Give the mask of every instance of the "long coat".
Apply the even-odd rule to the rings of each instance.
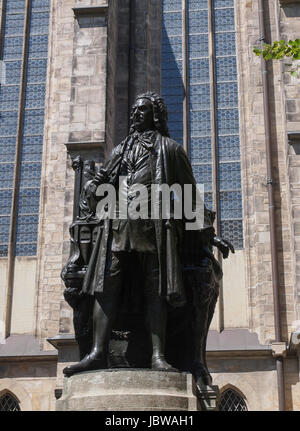
[[[165,220],[160,218],[154,220],[159,266],[159,294],[165,297],[172,306],[182,306],[185,302],[185,297],[182,272],[183,267],[180,257],[180,250],[181,242],[179,232],[184,232],[184,220]],[[191,184],[195,189],[196,185],[190,162],[182,146],[169,138],[158,133],[150,157],[153,183],[170,185],[179,184],[183,188],[185,184]],[[99,232],[92,253],[83,284],[83,292],[93,295],[95,293],[105,291],[105,272],[111,228],[111,220],[105,219],[103,223],[103,227]],[[118,183],[119,168],[128,138],[115,148],[105,167],[110,174],[110,182],[114,184]],[[202,244],[207,244],[214,235],[214,231],[210,212],[204,206],[204,218],[203,227],[198,231]],[[159,205],[161,206],[161,199]]]

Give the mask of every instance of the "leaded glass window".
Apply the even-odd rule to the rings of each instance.
[[[163,0],[163,7],[162,40],[162,57],[164,60],[162,63],[162,86],[165,90],[163,94],[168,107],[169,119],[169,127],[173,138],[178,142],[182,143],[183,127],[182,121],[183,111],[182,101],[184,90],[182,79],[182,13],[181,0],[175,0],[171,1]]]
[[[218,162],[219,174],[221,235],[233,242],[237,248],[243,248],[242,204],[241,187],[241,177],[239,129],[238,89],[236,59],[235,33],[234,14],[234,0],[227,0],[225,1],[214,1],[214,13],[215,49],[216,91],[217,129],[217,139],[219,158]]]
[[[232,389],[227,389],[221,394],[219,408],[220,411],[246,411],[248,410],[245,401],[241,395],[236,391]]]
[[[20,407],[18,400],[12,395],[8,393],[6,393],[0,397],[0,411],[19,411],[21,410]]]
[[[188,75],[189,97],[188,101],[189,119],[189,146],[190,158],[195,178],[198,183],[204,184],[205,198],[205,202],[208,207],[212,208],[212,172],[211,127],[211,118],[210,111],[211,107],[210,94],[211,89],[209,67],[209,38],[208,7],[207,0],[197,2],[193,1],[187,2],[187,19],[188,51],[187,56],[189,77]]]
[[[29,10],[25,11],[25,0],[5,0],[5,15],[2,23],[4,31],[1,49],[2,54],[0,59],[5,65],[5,79],[0,84],[0,257],[8,255],[8,246],[11,221],[11,214],[13,195],[17,198],[14,217],[17,219],[14,252],[16,256],[24,256],[36,255],[42,156],[46,75],[47,70],[48,30],[49,22],[50,0],[30,0],[29,5]],[[17,167],[15,162],[18,134],[20,134],[20,154]],[[28,11],[28,36],[24,42],[24,28],[26,15]],[[21,88],[22,74],[22,66],[25,72],[25,84]],[[20,174],[16,176],[18,182],[14,183],[16,168]],[[21,122],[17,122],[19,113]]]
[[[239,127],[238,91],[234,12],[234,0],[213,0],[211,13],[212,21],[210,27],[208,0],[163,0],[162,27],[162,94],[167,104],[169,112],[169,126],[171,137],[183,144],[184,88],[187,87],[188,150],[196,181],[204,185],[206,205],[211,209],[213,204],[213,146],[212,133],[214,128],[217,152],[218,189],[219,223],[221,235],[232,242],[237,250],[243,248],[242,202]],[[209,29],[213,29],[213,51],[214,65],[210,67]],[[187,82],[183,83],[183,66],[185,60],[187,64]],[[186,9],[186,25],[183,29],[184,17],[184,5]],[[212,87],[215,92],[214,103],[212,107]],[[215,127],[212,123],[212,110],[215,115]],[[183,39],[184,33],[187,41],[185,46]]]

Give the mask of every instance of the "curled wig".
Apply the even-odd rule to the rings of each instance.
[[[156,130],[158,130],[161,135],[165,136],[170,137],[168,126],[167,124],[168,118],[167,108],[163,98],[154,92],[146,92],[137,96],[135,100],[142,99],[148,99],[152,103],[153,113],[153,119]],[[135,128],[133,124],[131,124],[130,133],[131,134],[135,132]],[[130,118],[132,123],[133,114],[131,111],[131,116]]]

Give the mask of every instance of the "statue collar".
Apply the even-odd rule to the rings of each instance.
[[[157,135],[157,131],[151,130],[150,130],[140,133],[139,134],[136,130],[131,136],[131,140],[132,139],[130,147],[134,144],[132,143],[137,142],[144,146],[147,150],[151,150],[153,147],[156,141]]]

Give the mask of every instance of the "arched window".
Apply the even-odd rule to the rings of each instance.
[[[232,389],[226,389],[221,395],[219,407],[220,412],[221,411],[248,411],[247,406],[242,396],[236,391]]]
[[[0,398],[0,411],[18,411],[22,410],[20,408],[19,401],[13,395],[9,393],[4,393]]]

